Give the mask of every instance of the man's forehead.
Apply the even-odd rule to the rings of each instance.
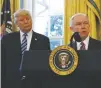
[[[21,16],[17,16],[17,18],[22,19],[30,18],[26,15],[19,15]]]
[[[84,21],[88,21],[88,17],[87,16],[80,15],[76,16],[72,19],[77,22]]]

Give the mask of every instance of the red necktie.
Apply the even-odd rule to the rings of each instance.
[[[80,50],[86,50],[85,47],[85,45],[82,41],[81,44]]]

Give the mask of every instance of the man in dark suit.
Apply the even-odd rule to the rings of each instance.
[[[97,40],[90,37],[89,34],[91,30],[89,20],[86,14],[80,13],[78,13],[76,14],[71,17],[70,24],[70,28],[74,33],[77,32],[79,33],[81,40],[81,42],[78,42],[74,40],[72,46],[70,46],[77,50],[96,50],[100,49],[101,51],[101,42]]]
[[[24,50],[50,50],[50,45],[49,38],[43,35],[36,33],[32,30],[32,19],[30,14],[29,11],[22,9],[17,11],[16,11],[14,15],[14,18],[15,22],[19,28],[21,30],[18,32],[16,32],[8,34],[4,36],[3,37],[1,41],[2,45],[1,44],[2,49],[1,50],[2,59],[1,61],[2,71],[1,75],[2,73],[2,88],[22,88],[21,85],[21,81],[22,75],[20,75],[20,68],[23,54]],[[26,40],[23,40],[25,38],[24,34],[26,34]],[[26,44],[24,44],[25,42],[26,41]],[[23,45],[22,44],[23,42]],[[22,48],[23,47],[23,50]]]

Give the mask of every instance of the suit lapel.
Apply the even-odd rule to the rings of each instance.
[[[30,50],[32,50],[36,48],[37,44],[36,44],[38,39],[35,33],[36,32],[33,32],[31,42],[30,46]]]
[[[76,50],[77,50],[77,45],[76,41],[73,41],[72,44],[72,48]]]
[[[92,49],[93,47],[92,38],[90,37],[89,41],[88,50]]]
[[[20,33],[19,31],[16,35],[16,39],[15,37],[16,41],[16,44],[15,42],[16,48],[18,51],[18,53],[19,51],[21,55],[21,44],[20,37]]]

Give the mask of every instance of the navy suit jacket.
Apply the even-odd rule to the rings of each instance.
[[[89,41],[88,50],[101,50],[101,41],[99,41],[90,37]],[[71,47],[75,49],[76,50],[77,50],[77,46],[75,42],[73,42]]]
[[[11,33],[4,36],[1,41],[1,69],[2,73],[1,71],[2,78],[1,82],[2,84],[2,88],[20,88],[21,83],[20,79],[21,80],[20,72],[19,69],[21,62],[21,56],[22,58],[21,51],[21,47],[20,36],[20,32],[14,32],[16,33]],[[31,43],[30,48],[30,50],[50,50],[50,45],[49,38],[46,37],[46,36],[39,34],[35,32],[33,32]]]

